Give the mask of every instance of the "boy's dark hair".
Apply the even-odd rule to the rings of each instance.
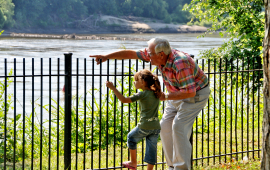
[[[161,89],[159,80],[157,76],[152,74],[152,72],[146,69],[144,69],[138,72],[134,75],[134,78],[137,82],[137,80],[141,79],[146,82],[148,88],[153,91],[156,98],[159,98],[161,95]]]

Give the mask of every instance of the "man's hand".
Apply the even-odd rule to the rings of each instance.
[[[180,91],[176,91],[178,92],[173,92],[169,93],[169,99],[166,99],[169,100],[180,100],[193,97],[196,95],[196,92],[187,93],[183,93]],[[166,100],[165,98],[165,94],[163,91],[159,99],[159,100],[164,101]]]
[[[166,93],[162,92],[160,97],[159,100],[161,101],[165,101],[165,94]]]
[[[103,55],[92,55],[88,56],[91,57],[95,58],[95,60],[98,66],[101,62],[103,62],[107,61],[107,57],[106,57]]]

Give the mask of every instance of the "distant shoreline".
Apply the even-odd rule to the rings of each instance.
[[[84,35],[70,34],[46,34],[28,33],[16,33],[13,32],[8,34],[3,34],[2,33],[3,37],[7,37],[24,38],[39,38],[56,39],[69,39],[84,40],[88,39],[89,40],[130,40],[139,41],[143,41],[146,39],[140,38],[126,37],[108,36],[102,36],[102,34],[98,34],[94,35],[95,34]]]
[[[139,34],[148,34],[150,33],[148,32],[143,32],[145,33],[139,32],[120,32],[100,31],[89,31],[73,29],[54,29],[51,31],[45,30],[26,29],[28,30],[4,30],[4,31],[1,36],[4,37],[25,38],[40,38],[61,39],[79,39],[100,40],[135,40],[142,41],[145,39],[139,38],[125,37],[121,37],[113,36],[114,33],[115,34]],[[185,33],[203,33],[206,31],[204,30],[200,30],[202,31],[178,32],[167,31],[159,32],[152,32],[149,34],[153,33],[153,34],[158,33],[174,33],[178,34]],[[104,34],[111,34],[112,36],[104,36]]]
[[[48,28],[44,29],[38,28],[13,29],[8,29],[3,32],[2,36],[7,37],[32,38],[45,38],[68,39],[106,39],[117,40],[128,39],[121,37],[114,37],[102,36],[102,34],[129,34],[136,33],[140,34],[149,33],[181,33],[203,33],[207,31],[207,27],[192,25],[194,26],[183,25],[179,24],[165,23],[161,21],[157,21],[153,19],[137,17],[130,17],[120,18],[112,16],[100,15],[99,21],[107,24],[102,26],[84,25],[84,28]],[[143,40],[136,38],[130,38],[136,40]]]

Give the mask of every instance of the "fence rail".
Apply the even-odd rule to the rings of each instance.
[[[126,137],[128,132],[135,127],[139,118],[138,103],[122,104],[105,86],[105,81],[112,81],[123,94],[127,96],[137,92],[133,85],[133,76],[136,71],[145,68],[153,71],[162,80],[156,68],[150,64],[136,60],[111,60],[96,66],[94,60],[74,58],[68,52],[64,59],[54,58],[36,60],[32,59],[5,59],[0,69],[0,124],[1,128],[0,135],[0,167],[4,169],[56,169],[121,169],[120,163],[130,158],[126,144]],[[201,59],[196,61],[207,75],[210,81],[211,94],[208,103],[195,120],[191,140],[193,148],[192,162],[193,166],[205,164],[214,164],[218,162],[225,162],[232,159],[241,160],[246,156],[250,158],[260,158],[261,142],[261,125],[263,110],[262,95],[262,78],[263,72],[260,57],[231,60],[223,59],[207,60]],[[154,169],[167,169],[160,140],[158,146],[157,164]],[[143,140],[138,146],[138,168],[144,169],[143,159],[144,155],[145,141]],[[160,119],[164,108],[164,101],[160,107]],[[163,92],[166,87],[162,86]]]

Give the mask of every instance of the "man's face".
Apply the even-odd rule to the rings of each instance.
[[[150,61],[152,65],[161,65],[162,63],[161,57],[159,52],[157,55],[155,52],[155,45],[152,45],[152,44],[148,46],[148,55],[149,55],[151,60]]]

